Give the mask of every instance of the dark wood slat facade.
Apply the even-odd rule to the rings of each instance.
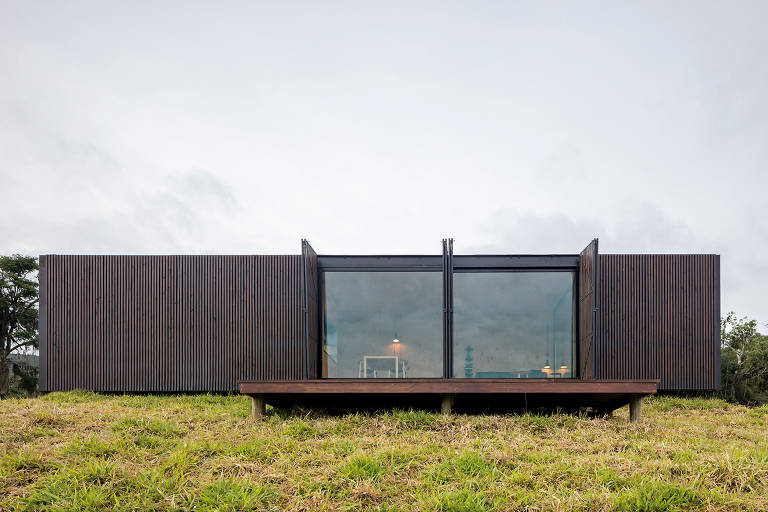
[[[599,378],[612,379],[660,379],[659,390],[711,390],[720,388],[720,263],[718,255],[700,255],[690,254],[672,255],[602,254],[599,259],[600,291],[598,317],[599,333],[596,339],[596,373]]]
[[[300,255],[273,256],[40,256],[40,385],[42,392],[80,388],[98,391],[137,392],[235,391],[239,380],[312,380],[320,377],[321,321],[320,287],[324,263],[350,270],[341,264],[352,257],[319,257],[305,240]],[[720,387],[720,263],[718,255],[599,255],[595,239],[577,256],[527,256],[536,270],[551,269],[540,262],[578,263],[577,359],[580,380],[660,380],[659,390],[708,390]],[[442,256],[414,257],[414,265],[438,266],[442,258],[444,274],[450,277],[443,282],[444,376],[452,376],[452,278],[455,267],[451,240],[446,240]],[[394,257],[364,257],[363,264],[388,270]],[[470,269],[485,261],[483,256],[465,262]]]
[[[302,298],[302,257],[298,255],[274,256],[69,256],[49,255],[42,257],[41,287],[44,291],[41,298],[41,376],[41,391],[48,391],[80,388],[98,391],[165,392],[205,391],[236,391],[238,379],[304,379],[307,374],[306,340]]]

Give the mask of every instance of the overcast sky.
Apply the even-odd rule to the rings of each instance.
[[[299,238],[307,237],[319,253],[439,253],[441,237],[454,236],[457,253],[576,253],[597,236],[603,252],[700,252],[722,254],[723,308],[768,321],[768,189],[768,2],[529,2],[348,2],[207,2],[0,2],[0,253],[299,253]]]

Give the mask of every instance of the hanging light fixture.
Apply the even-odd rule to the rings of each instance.
[[[398,347],[400,346],[400,341],[398,337],[397,332],[395,332],[392,341],[392,352],[393,356],[397,357],[399,351]]]
[[[552,370],[548,359],[547,359],[543,368],[542,367],[542,372],[548,375],[551,374]]]

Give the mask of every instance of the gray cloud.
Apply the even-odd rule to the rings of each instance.
[[[768,321],[768,301],[763,290],[767,281],[768,221],[763,205],[768,184],[768,58],[768,33],[763,26],[768,9],[763,3],[556,4],[522,3],[472,6],[436,4],[301,5],[235,3],[224,9],[199,2],[118,5],[86,1],[63,6],[53,3],[1,2],[0,30],[0,252],[151,253],[296,253],[302,236],[323,253],[438,253],[440,237],[454,235],[458,252],[577,252],[596,235],[604,252],[714,252],[722,254],[723,306]]]
[[[151,191],[143,184],[130,188],[99,187],[92,184],[80,192],[80,200],[85,202],[80,209],[58,212],[52,208],[0,218],[0,231],[4,236],[4,245],[17,251],[48,253],[151,253],[201,252],[218,253],[232,252],[224,245],[212,246],[202,251],[197,244],[200,237],[214,229],[219,231],[220,236],[233,236],[227,229],[232,219],[238,215],[239,208],[228,185],[209,173],[197,170],[158,178],[151,184]],[[110,199],[120,199],[110,206]]]
[[[669,217],[653,204],[631,201],[603,215],[581,212],[571,215],[565,213],[545,214],[509,209],[497,210],[478,227],[492,243],[474,244],[462,249],[468,252],[549,253],[574,253],[587,245],[592,238],[597,237],[601,240],[602,252],[684,252],[699,246],[699,252],[716,252],[709,238],[698,235],[695,229],[684,222]]]

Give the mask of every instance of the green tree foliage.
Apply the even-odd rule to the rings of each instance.
[[[15,254],[11,256],[0,256],[0,396],[6,395],[9,390],[9,368],[8,355],[24,347],[38,347],[38,286],[37,277],[38,265],[37,258]]]
[[[722,352],[721,360],[722,364],[722,390],[725,398],[743,403],[768,403],[768,336],[759,333],[757,329],[757,322],[744,317],[739,318],[731,311],[721,322]]]

